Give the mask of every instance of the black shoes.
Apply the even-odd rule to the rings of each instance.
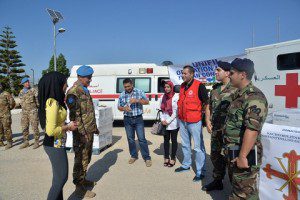
[[[177,169],[176,167],[175,172],[179,173],[180,172],[185,172],[190,170],[190,168],[184,169],[186,168],[180,167],[178,168]]]
[[[193,182],[198,182],[202,180],[205,176],[203,175],[199,175],[201,176],[196,176],[193,178]]]
[[[222,180],[214,180],[214,181],[202,187],[202,190],[205,191],[221,190],[223,190],[223,185]]]

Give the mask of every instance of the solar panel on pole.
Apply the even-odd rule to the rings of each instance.
[[[61,13],[57,11],[53,10],[46,8],[48,9],[46,9],[52,20],[54,29],[53,36],[54,34],[54,54],[53,52],[54,56],[54,68],[55,72],[57,70],[56,63],[56,37],[58,33],[56,33],[56,23],[60,21],[58,20],[63,20],[63,17]]]
[[[54,11],[56,15],[59,19],[63,20],[63,17],[60,12],[56,11]]]
[[[63,17],[61,13],[57,11],[53,10],[46,8],[48,9],[46,9],[48,13],[52,19],[52,20],[54,24],[58,22],[59,20],[63,20]]]
[[[53,20],[59,19],[58,18],[53,10],[50,9],[46,9],[48,13],[52,19]]]

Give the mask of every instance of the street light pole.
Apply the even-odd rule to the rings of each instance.
[[[31,68],[31,69],[33,73],[33,82],[32,80],[33,83],[33,87],[34,85],[34,69]]]
[[[57,71],[56,54],[56,36],[60,33],[64,32],[66,30],[64,29],[60,28],[57,34],[56,31],[56,23],[57,23],[61,20],[63,20],[63,18],[60,12],[54,10],[48,9],[46,9],[52,20],[54,26],[53,30],[54,28],[54,48],[53,52],[54,60],[54,71]]]
[[[56,60],[56,34],[57,36],[56,31],[56,27],[54,22],[54,71],[57,71]]]

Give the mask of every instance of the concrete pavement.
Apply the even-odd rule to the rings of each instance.
[[[194,175],[193,170],[182,173],[174,173],[174,168],[179,167],[182,160],[181,145],[179,144],[177,165],[172,168],[163,167],[163,138],[159,136],[150,135],[150,127],[146,127],[146,134],[153,163],[152,167],[147,168],[144,162],[141,158],[131,165],[128,164],[129,154],[124,127],[120,126],[113,129],[113,145],[109,148],[105,150],[99,155],[93,155],[88,172],[88,178],[99,183],[92,189],[97,195],[95,199],[99,199],[108,200],[112,199],[129,200],[141,199],[145,200],[170,199],[174,200],[213,199],[220,200],[228,198],[230,190],[230,186],[227,176],[225,182],[225,189],[222,191],[213,192],[209,194],[205,192],[201,191],[201,186],[212,180],[212,167],[209,156],[210,135],[204,130],[204,137],[207,153],[207,161],[206,165],[207,173],[205,178],[202,182],[196,183],[192,182]],[[20,122],[20,114],[13,114],[13,130],[15,145],[12,149],[5,151],[3,147],[0,150],[0,200],[34,199],[39,200],[46,199],[52,180],[51,164],[42,146],[35,151],[31,147],[23,150],[19,150],[19,146],[22,141]],[[74,153],[68,153],[69,167],[69,178],[64,188],[64,199],[76,199],[73,193],[75,188],[72,182],[72,172],[74,160]],[[180,142],[180,135],[177,140]]]

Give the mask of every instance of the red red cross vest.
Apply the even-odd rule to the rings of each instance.
[[[199,87],[201,83],[200,81],[194,79],[193,83],[186,91],[185,88],[185,83],[181,84],[180,91],[180,93],[178,103],[178,116],[181,121],[193,123],[199,122],[202,118],[202,103],[198,96],[198,93]]]

